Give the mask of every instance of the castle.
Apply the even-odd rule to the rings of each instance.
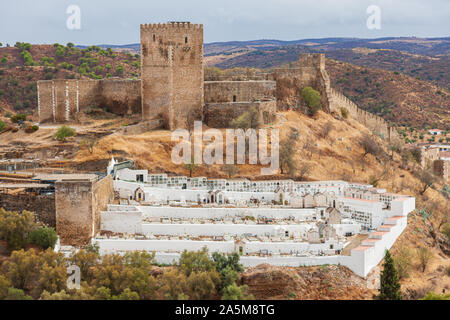
[[[188,127],[194,120],[201,120],[210,127],[222,128],[231,126],[229,122],[249,110],[257,110],[260,123],[268,124],[274,120],[277,111],[289,108],[297,109],[304,105],[300,94],[303,87],[310,86],[321,93],[322,107],[326,112],[340,112],[341,108],[346,108],[352,117],[377,133],[389,139],[396,133],[383,119],[362,110],[340,93],[331,88],[330,80],[325,68],[325,55],[319,53],[301,54],[296,67],[290,68],[278,69],[258,80],[238,81],[204,81],[203,56],[203,25],[186,22],[171,22],[163,24],[141,24],[141,79],[133,80],[106,79],[100,80],[57,80],[37,81],[39,122],[67,122],[75,118],[76,114],[92,106],[105,106],[111,112],[119,115],[132,114],[141,114],[142,120],[148,123],[147,129],[162,127],[171,130]]]

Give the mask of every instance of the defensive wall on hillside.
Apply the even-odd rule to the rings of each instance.
[[[274,70],[274,78],[276,82],[276,95],[278,109],[285,110],[288,108],[299,109],[304,103],[301,94],[302,89],[309,86],[318,91],[321,95],[321,103],[324,110],[329,112],[330,88],[330,80],[325,68],[325,54],[300,54],[298,62],[298,67],[292,68],[279,68]]]
[[[268,99],[273,99],[275,93],[276,85],[276,81],[205,81],[204,90],[205,104],[211,103],[230,102],[250,102]]]
[[[62,122],[69,121],[74,118],[76,113],[87,110],[90,107],[105,107],[108,111],[118,115],[133,114],[139,114],[141,111],[141,85],[140,80],[123,80],[110,79],[106,80],[48,80],[38,81],[37,85],[38,99],[38,108],[39,122]]]
[[[351,117],[367,127],[374,132],[380,134],[385,138],[389,140],[399,137],[398,136],[397,130],[389,125],[384,119],[371,113],[361,109],[353,102],[341,93],[331,88],[330,111],[332,112],[341,113],[341,109],[343,108],[347,109]]]
[[[204,81],[203,56],[203,25],[186,22],[170,22],[161,24],[144,24],[140,26],[141,38],[141,80],[118,80],[114,79],[96,80],[59,80],[37,81],[39,122],[63,122],[73,120],[78,112],[83,111],[92,106],[102,106],[110,112],[120,115],[131,114],[141,114],[143,120],[153,123],[148,128],[162,127],[172,130],[186,127],[195,120],[204,120],[209,127],[225,127],[229,125],[230,120],[239,116],[246,111],[256,108],[263,123],[270,123],[274,117],[273,105],[275,101],[277,110],[296,109],[306,111],[301,92],[307,85],[320,92],[322,108],[327,112],[340,112],[340,108],[346,108],[351,116],[374,131],[390,139],[398,134],[383,119],[360,109],[346,97],[331,88],[330,80],[325,67],[325,55],[321,53],[309,53],[301,54],[294,68],[279,68],[274,70],[273,74],[266,74],[258,80],[236,81]]]
[[[205,105],[204,112],[204,121],[209,127],[216,128],[226,128],[231,127],[231,121],[238,118],[238,117],[246,112],[255,110],[258,115],[258,122],[261,124],[269,124],[275,120],[277,108],[275,100],[269,100],[267,101],[241,102],[233,102],[211,103]]]

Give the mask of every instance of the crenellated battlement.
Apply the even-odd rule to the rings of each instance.
[[[193,24],[189,22],[170,22],[166,23],[161,23],[145,24],[141,24],[140,27],[141,31],[156,31],[173,29],[178,30],[204,31],[203,30],[203,24]]]
[[[340,92],[335,90],[331,87],[331,98],[330,111],[334,112],[339,113],[341,108],[347,109],[349,113],[353,118],[367,127],[371,130],[379,134],[383,134],[387,139],[391,140],[397,136],[396,130],[388,124],[388,122],[382,118],[376,115],[364,110],[360,108],[352,101]]]

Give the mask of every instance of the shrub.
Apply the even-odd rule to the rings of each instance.
[[[21,213],[14,211],[7,211],[1,208],[0,209],[0,238],[7,242],[8,249],[13,250],[17,250],[25,246],[28,241],[29,235],[35,227],[34,216],[31,212],[25,210]]]
[[[2,131],[6,125],[5,122],[4,122],[0,120],[0,131]]]
[[[74,136],[76,132],[75,131],[75,130],[67,126],[61,126],[55,135],[55,137],[57,140],[65,142],[66,140],[66,138]]]
[[[349,115],[349,113],[348,109],[347,109],[343,107],[340,109],[342,117],[345,119],[347,119]]]
[[[399,278],[402,279],[406,278],[409,276],[409,272],[412,266],[412,259],[413,253],[411,249],[402,246],[394,257],[394,264],[398,272]]]
[[[31,232],[30,237],[30,242],[37,245],[43,249],[51,248],[53,249],[57,241],[57,234],[53,228],[47,227],[39,227]]]
[[[433,292],[429,292],[420,300],[450,300],[450,294],[438,294]]]
[[[310,87],[306,87],[302,90],[301,95],[307,106],[309,115],[315,115],[321,108],[321,104],[320,99],[321,101],[320,93],[312,88]]]
[[[39,126],[37,125],[31,125],[33,126],[28,126],[25,128],[25,132],[28,133],[32,133],[38,130],[39,130]]]
[[[116,70],[116,74],[119,75],[123,75],[123,72],[124,70],[122,65],[118,65],[120,66],[117,66]]]
[[[27,117],[25,114],[14,114],[16,115],[11,116],[11,121],[14,123],[19,123],[21,121],[26,121]]]
[[[448,239],[449,238],[450,240],[450,223],[446,223],[443,227],[442,233],[446,235]]]
[[[242,129],[257,128],[260,124],[260,122],[258,112],[256,108],[253,108],[252,110],[245,112],[235,119],[231,119],[231,127],[238,129]]]
[[[419,262],[419,267],[420,267],[422,272],[425,272],[426,268],[433,257],[433,253],[427,248],[425,247],[421,247],[417,249],[417,254]]]

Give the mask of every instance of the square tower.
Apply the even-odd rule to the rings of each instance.
[[[186,22],[170,22],[165,24],[146,24],[140,26],[141,36],[141,43],[142,113],[143,119],[150,119],[163,118],[166,129],[173,130],[180,128],[186,128],[188,124],[194,120],[202,120],[204,100],[203,83],[203,25]]]

